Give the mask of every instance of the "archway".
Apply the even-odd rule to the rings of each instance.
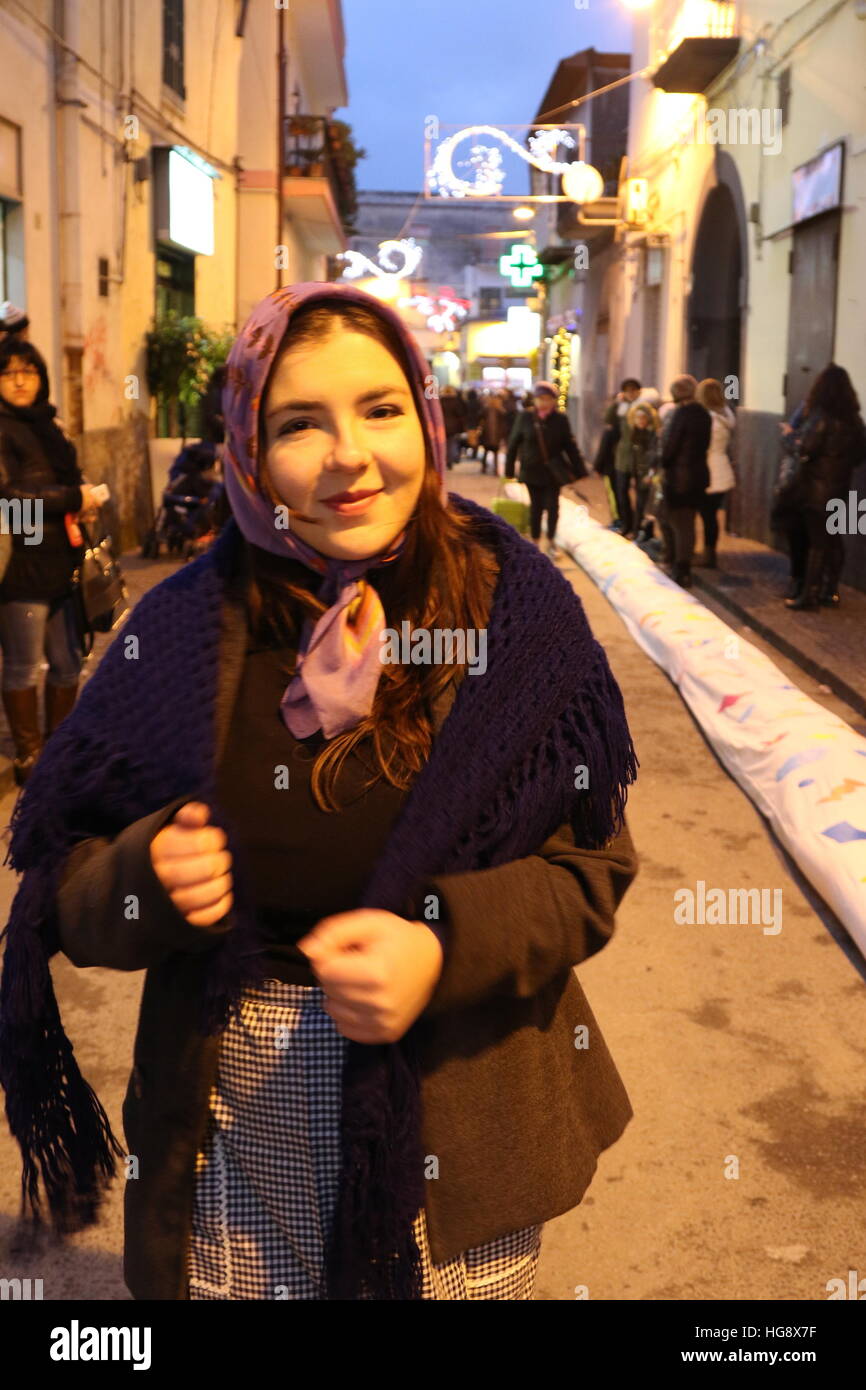
[[[688,309],[688,339],[687,370],[698,379],[713,377],[723,382],[730,376],[740,377],[741,331],[740,293],[743,264],[743,252],[738,214],[730,188],[726,183],[718,183],[707,196],[695,240],[692,267],[692,285]]]

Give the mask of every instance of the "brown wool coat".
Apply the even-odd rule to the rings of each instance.
[[[439,1263],[509,1231],[544,1222],[578,1205],[591,1180],[600,1154],[620,1136],[632,1115],[629,1099],[572,967],[602,948],[613,932],[615,910],[638,868],[628,828],[605,850],[580,849],[566,823],[531,856],[479,872],[434,877],[418,887],[417,917],[426,891],[438,893],[447,925],[446,961],[434,994],[418,1022],[425,1153],[438,1159],[438,1177],[429,1178],[425,1207],[433,1261]],[[231,920],[207,928],[191,926],[174,905],[151,865],[150,842],[188,797],[180,797],[111,838],[93,838],[76,845],[62,871],[57,903],[62,950],[75,965],[147,971],[123,1119],[127,1150],[139,1158],[139,1177],[126,1182],[124,1275],[135,1299],[186,1300],[186,1262],[193,1204],[195,1156],[206,1130],[209,1094],[215,1075],[220,1040],[198,1034],[194,1006],[208,949]],[[243,666],[247,634],[245,609],[235,590],[226,590],[221,621],[216,759],[221,757]],[[452,681],[434,712],[434,728],[440,729],[457,689]],[[129,924],[121,910],[129,893],[139,898],[139,920]],[[588,1046],[575,1047],[576,1028],[588,1029]]]

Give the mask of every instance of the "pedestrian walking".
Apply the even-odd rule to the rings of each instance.
[[[634,517],[631,499],[632,463],[629,417],[630,406],[639,398],[641,390],[640,382],[633,377],[623,381],[616,402],[607,410],[605,422],[613,426],[615,433],[614,467],[613,478],[619,529],[624,536],[628,537],[633,533]]]
[[[518,413],[517,399],[514,392],[511,388],[505,387],[501,395],[504,411],[502,440],[506,443],[510,439]]]
[[[460,459],[460,441],[466,427],[466,411],[464,403],[453,386],[447,385],[443,389],[440,397],[446,433],[447,457],[447,468],[451,469]]]
[[[482,412],[482,406],[478,391],[474,388],[469,388],[466,393],[465,401],[466,417],[466,444],[468,452],[477,459],[480,442],[480,427]]]
[[[722,383],[715,379],[707,378],[699,383],[696,393],[696,401],[710,413],[711,433],[707,457],[710,481],[699,506],[704,534],[704,552],[694,563],[705,568],[717,568],[717,551],[719,532],[719,510],[728,511],[730,493],[736,485],[736,478],[730,456],[736,420],[733,410],[726,403]]]
[[[660,519],[672,568],[672,577],[685,588],[691,587],[691,565],[694,548],[696,514],[710,480],[707,458],[711,435],[710,413],[694,399],[698,383],[692,375],[684,374],[674,380],[670,388],[674,407],[662,427],[661,461],[663,477],[663,515]]]
[[[118,1152],[136,1156],[136,1175],[125,1187],[125,1279],[135,1299],[530,1299],[543,1223],[580,1203],[601,1152],[620,1136],[632,1113],[627,1095],[572,967],[605,944],[636,865],[623,808],[637,768],[619,690],[572,588],[510,525],[445,488],[445,431],[439,402],[425,395],[426,360],[395,311],[357,287],[316,282],[277,289],[255,308],[231,352],[224,399],[226,479],[233,515],[213,547],[142,598],[38,765],[13,821],[9,862],[24,876],[11,913],[0,996],[0,1069],[11,1125],[25,1155],[25,1196],[36,1202],[41,1179],[57,1228],[91,1225]],[[46,959],[59,946],[76,965],[147,970],[120,1148],[59,1024]],[[400,655],[400,635],[485,634],[483,671],[463,658]]]
[[[866,459],[866,428],[860,413],[860,403],[847,371],[836,363],[830,363],[817,377],[806,398],[798,443],[799,463],[794,483],[795,503],[803,512],[808,540],[808,548],[803,585],[797,594],[785,600],[786,606],[795,610],[814,609],[822,605],[837,607],[840,601],[838,586],[844,563],[844,545],[841,536],[828,531],[828,504],[834,499],[847,499],[853,469]]]
[[[809,540],[806,518],[802,503],[799,473],[800,469],[799,442],[805,415],[805,398],[795,409],[789,420],[780,422],[780,462],[770,515],[771,526],[784,538],[789,556],[789,585],[785,598],[796,598],[802,591],[805,579]]]
[[[99,511],[78,465],[75,446],[57,422],[55,407],[50,403],[47,365],[38,350],[27,340],[11,334],[0,345],[0,495],[16,522],[6,540],[6,563],[0,584],[0,646],[3,658],[2,699],[15,749],[13,768],[16,784],[23,785],[31,774],[44,742],[75,703],[84,654],[72,607],[73,576],[83,552],[74,522],[79,515],[90,521]],[[44,688],[44,736],[39,719],[39,680],[43,658],[49,663]]]
[[[497,391],[489,394],[482,403],[481,428],[480,440],[482,451],[482,474],[486,474],[488,454],[492,452],[493,456],[492,472],[496,475],[498,454],[506,438],[505,431],[506,409],[501,393]]]
[[[556,386],[552,382],[538,381],[534,389],[534,407],[518,414],[508,444],[505,463],[505,477],[514,478],[517,457],[521,460],[517,479],[526,485],[530,495],[530,531],[533,542],[541,549],[542,517],[547,517],[547,552],[553,559],[558,555],[555,538],[558,521],[560,488],[564,484],[551,468],[551,460],[557,460],[566,455],[576,478],[585,476],[586,470],[580,450],[574,438],[567,416],[557,408],[558,394]]]
[[[657,465],[658,455],[658,439],[660,424],[656,409],[648,400],[641,398],[630,407],[626,417],[630,450],[629,476],[635,480],[635,503],[632,525],[635,538],[643,537],[645,520],[651,489],[651,479]]]

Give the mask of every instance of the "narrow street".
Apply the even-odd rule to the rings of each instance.
[[[861,1079],[866,1047],[866,990],[861,963],[765,828],[762,818],[720,765],[666,676],[637,648],[607,601],[576,565],[559,562],[578,593],[621,685],[641,767],[627,812],[642,868],[623,904],[613,942],[578,972],[631,1097],[636,1114],[621,1141],[603,1155],[594,1182],[580,1207],[546,1226],[535,1298],[545,1300],[827,1299],[827,1282],[859,1267],[866,1160],[861,1142],[866,1115]],[[60,1010],[85,1075],[103,1098],[118,1134],[142,977],[96,969],[80,971],[56,956],[53,967]],[[45,1298],[128,1299],[121,1272],[122,1193],[119,1181],[102,1225],[57,1250],[5,1259],[2,1274],[43,1278]],[[676,925],[673,893],[700,880],[727,888],[782,889],[783,930],[767,936],[758,925]],[[18,1160],[4,1123],[0,1149],[0,1244],[7,1249],[17,1204]],[[488,503],[498,484],[464,460],[451,476],[451,489]],[[15,877],[5,868],[0,881],[0,907],[6,920]],[[0,804],[4,827],[15,803],[9,795]],[[857,717],[831,698],[827,705],[854,723]],[[141,592],[149,570],[135,570]],[[151,567],[155,580],[171,566]]]

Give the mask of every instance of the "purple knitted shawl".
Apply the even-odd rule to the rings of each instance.
[[[49,956],[57,950],[56,891],[60,870],[75,844],[89,837],[113,835],[181,795],[210,803],[237,865],[240,860],[217,798],[214,746],[221,604],[242,539],[232,518],[211,550],[170,576],[141,599],[39,760],[15,807],[7,863],[23,875],[11,908],[0,997],[0,1071],[10,1127],[23,1151],[22,1209],[39,1219],[41,1181],[56,1231],[70,1231],[93,1223],[121,1150],[99,1100],[81,1075],[62,1026],[49,972]],[[548,559],[488,510],[451,493],[450,505],[468,514],[498,552],[500,572],[488,621],[486,673],[463,679],[428,762],[413,784],[359,903],[404,914],[411,897],[432,875],[476,871],[529,855],[568,817],[580,844],[601,848],[619,829],[636,762],[619,689],[573,590]],[[413,1028],[396,1045],[349,1044],[343,1085],[341,1182],[328,1257],[328,1298],[420,1298],[419,1257],[410,1226],[425,1197],[419,1073]],[[245,984],[258,979],[251,885],[235,874],[234,927],[208,955],[201,1031],[222,1029]],[[588,767],[588,790],[574,789],[577,764]],[[138,635],[138,659],[127,659],[128,634]]]

